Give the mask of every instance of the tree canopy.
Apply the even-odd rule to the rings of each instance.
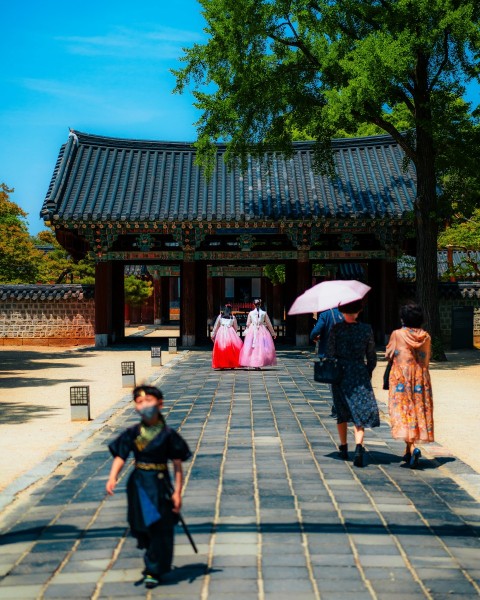
[[[227,160],[244,160],[250,152],[262,156],[266,151],[291,152],[291,141],[301,132],[315,140],[317,167],[322,171],[331,168],[331,138],[335,131],[355,132],[363,124],[373,125],[394,138],[415,166],[417,174],[417,197],[414,208],[417,255],[417,299],[423,304],[429,330],[438,337],[440,330],[438,301],[435,289],[437,277],[437,237],[440,214],[437,191],[442,165],[440,148],[448,145],[465,155],[472,125],[471,106],[461,102],[467,82],[480,76],[480,4],[475,0],[244,0],[200,0],[206,22],[207,42],[184,50],[183,68],[175,71],[178,93],[191,84],[201,114],[197,127],[200,160],[208,167],[215,151],[214,141],[226,141],[228,149]],[[400,112],[407,116],[408,131],[391,117]]]
[[[16,284],[36,282],[39,274],[39,266],[43,255],[34,245],[28,232],[26,218],[27,214],[14,202],[9,198],[14,191],[4,183],[0,183],[0,283]]]

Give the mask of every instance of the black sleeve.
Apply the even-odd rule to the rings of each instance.
[[[170,434],[168,442],[168,454],[167,458],[171,460],[179,459],[183,461],[188,460],[192,455],[188,446],[184,439],[174,430],[170,430]]]
[[[115,457],[119,457],[125,460],[129,457],[128,456],[132,449],[132,445],[133,439],[130,431],[126,430],[112,442],[110,443],[108,447],[111,453]]]

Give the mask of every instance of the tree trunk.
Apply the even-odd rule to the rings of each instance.
[[[434,149],[433,142],[430,135],[418,128],[417,133],[417,197],[415,205],[416,255],[416,300],[422,306],[425,316],[425,325],[432,337],[432,344],[433,356],[438,360],[446,360],[441,333],[438,293],[437,246],[438,229],[437,202]]]

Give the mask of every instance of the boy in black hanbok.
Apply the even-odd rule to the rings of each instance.
[[[181,507],[181,495],[183,479],[182,462],[191,456],[188,446],[180,435],[168,427],[160,411],[163,404],[163,395],[158,388],[150,386],[137,386],[133,392],[135,408],[141,417],[141,422],[127,429],[108,446],[114,458],[106,488],[107,494],[112,495],[116,486],[118,477],[131,451],[135,460],[135,467],[127,482],[128,520],[132,535],[136,538],[138,547],[145,550],[144,560],[145,564],[144,582],[147,587],[154,587],[158,584],[162,575],[170,571],[173,555],[174,526]],[[168,460],[173,461],[174,475],[174,485],[172,486],[167,465]]]

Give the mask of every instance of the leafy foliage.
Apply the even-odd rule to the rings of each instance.
[[[152,295],[153,291],[152,283],[138,278],[134,275],[126,276],[124,280],[125,298],[125,302],[133,307],[139,307],[143,305],[148,298]]]
[[[321,172],[332,172],[331,139],[335,132],[355,132],[366,123],[392,135],[417,170],[417,197],[414,208],[417,249],[417,298],[424,306],[429,328],[434,335],[440,335],[438,301],[434,289],[437,273],[436,246],[439,220],[442,216],[438,202],[437,189],[441,175],[447,172],[444,147],[454,148],[464,154],[469,149],[465,144],[472,131],[471,107],[460,102],[465,90],[465,83],[480,76],[480,4],[476,0],[268,0],[201,0],[209,41],[184,50],[183,67],[175,72],[178,93],[191,84],[201,116],[197,124],[199,159],[210,173],[216,154],[214,143],[221,140],[227,143],[227,161],[239,160],[245,166],[249,152],[261,157],[273,150],[291,154],[293,140],[301,133],[314,140],[316,165]]]
[[[0,183],[0,283],[14,284],[25,283],[36,283],[43,253],[36,249],[28,233],[26,219],[27,214],[15,203],[9,199],[14,190],[9,188],[5,183]]]
[[[285,283],[285,264],[269,264],[264,266],[263,270],[263,274],[270,280],[272,284],[276,285]]]

